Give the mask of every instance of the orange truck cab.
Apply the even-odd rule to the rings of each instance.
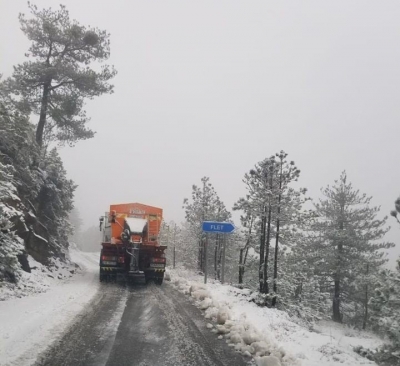
[[[110,210],[104,216],[100,217],[100,229],[103,233],[102,247],[100,257],[100,281],[109,280],[116,280],[120,278],[130,281],[137,279],[142,279],[147,282],[152,279],[158,284],[162,284],[166,265],[165,251],[167,247],[160,245],[159,239],[163,213],[163,209],[138,203],[128,203],[126,204],[120,204],[110,205]]]

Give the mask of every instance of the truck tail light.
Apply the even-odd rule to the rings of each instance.
[[[152,262],[155,263],[165,263],[166,261],[166,259],[164,258],[152,258]]]
[[[110,256],[102,255],[101,258],[102,261],[115,261],[116,259],[116,257],[112,256]]]

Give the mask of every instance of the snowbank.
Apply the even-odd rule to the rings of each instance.
[[[204,278],[182,270],[169,270],[172,284],[180,291],[192,297],[198,307],[204,311],[204,316],[208,321],[207,328],[218,334],[218,339],[224,339],[237,351],[248,357],[254,359],[257,366],[292,366],[296,365],[311,366],[336,366],[375,365],[375,363],[364,358],[353,351],[353,347],[361,345],[367,348],[374,348],[383,343],[378,338],[366,332],[357,331],[332,322],[321,322],[312,329],[308,329],[295,323],[285,312],[274,309],[262,308],[249,301],[250,295],[249,290],[241,290],[228,285],[222,285],[216,281],[211,281],[206,285],[202,284]]]
[[[0,288],[0,302],[12,298],[18,298],[34,294],[46,292],[50,288],[59,284],[60,280],[64,280],[70,278],[76,273],[80,271],[79,265],[74,263],[66,263],[62,262],[58,259],[52,259],[51,266],[47,267],[38,262],[33,257],[28,256],[29,265],[31,269],[31,274],[21,270],[19,274],[20,276],[17,284],[6,282],[4,282]]]
[[[60,263],[57,269],[53,271],[48,271],[41,265],[30,258],[31,267],[36,267],[31,274],[26,273],[26,277],[20,287],[15,289],[9,288],[2,291],[3,301],[0,301],[0,365],[27,365],[32,364],[38,354],[42,351],[59,335],[65,330],[69,323],[84,307],[93,297],[96,293],[98,288],[98,254],[73,251],[70,258],[79,265],[80,271],[72,277],[71,268]],[[14,289],[16,292],[15,296],[11,293]]]

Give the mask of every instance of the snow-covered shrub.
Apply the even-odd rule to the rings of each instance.
[[[18,210],[19,199],[16,195],[16,188],[13,183],[13,169],[10,165],[5,165],[0,162],[0,284],[2,281],[17,282],[21,267],[18,261],[18,255],[21,254],[24,248],[21,239],[16,236],[10,229],[12,225],[11,219],[15,218],[22,215],[22,212]]]
[[[370,319],[374,330],[387,337],[390,343],[377,353],[379,353],[376,357],[385,357],[389,354],[392,354],[393,359],[397,359],[397,363],[400,356],[400,258],[398,261],[397,272],[389,270],[385,270],[381,271],[379,281],[373,293],[370,303],[371,315]]]
[[[19,278],[19,274],[21,267],[17,256],[23,252],[24,247],[21,239],[11,232],[4,232],[0,231],[0,287],[2,281],[17,282]],[[0,216],[1,214],[1,206],[0,208]]]

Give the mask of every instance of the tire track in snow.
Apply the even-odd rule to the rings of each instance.
[[[86,309],[80,314],[60,339],[56,340],[43,354],[38,357],[35,366],[100,366],[105,364],[109,353],[113,345],[119,322],[125,309],[128,292],[125,288],[114,284],[104,284],[100,288],[96,297],[88,304]]]

